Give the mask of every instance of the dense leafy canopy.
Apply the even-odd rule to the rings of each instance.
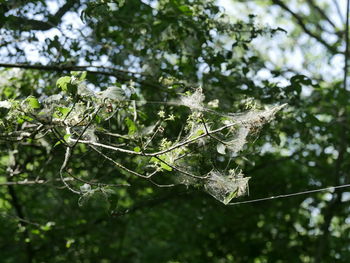
[[[347,67],[339,66],[332,73],[334,62],[348,53],[346,13],[333,1],[249,1],[232,1],[236,16],[231,19],[215,1],[186,0],[112,1],[107,0],[27,1],[0,1],[1,46],[0,119],[0,254],[2,262],[290,262],[346,262],[350,259],[348,216],[349,193],[346,188],[256,203],[226,206],[232,202],[290,193],[348,183],[349,156]],[[261,21],[269,11],[276,18],[272,27]],[[303,68],[298,67],[298,59],[291,61],[296,51],[302,52]],[[339,14],[340,20],[332,21],[330,14]],[[262,10],[262,16],[251,15]]]

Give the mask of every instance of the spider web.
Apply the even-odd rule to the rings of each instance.
[[[208,173],[208,179],[204,186],[206,191],[215,198],[226,205],[234,198],[244,195],[248,193],[248,182],[251,177],[243,177],[243,175],[240,171],[239,173],[231,172],[231,174],[227,175],[222,174],[221,172],[216,170],[212,170],[212,171]]]
[[[276,113],[286,106],[285,104],[268,108],[264,110],[253,110],[236,114],[223,114],[212,110],[204,106],[204,101],[205,97],[202,92],[202,89],[198,88],[192,95],[183,97],[180,100],[181,104],[190,108],[192,112],[206,112],[226,118],[220,125],[232,125],[232,129],[217,134],[224,139],[219,141],[217,149],[220,154],[228,154],[231,158],[241,151],[247,143],[249,134],[253,132],[257,132],[263,125],[271,121],[274,117]],[[226,205],[234,198],[248,194],[248,184],[250,177],[243,177],[242,171],[230,170],[227,174],[226,170],[222,172],[216,169],[210,171],[207,175],[204,185],[204,189],[215,198]],[[197,125],[193,130],[200,129]],[[206,137],[205,139],[215,139],[215,137],[210,138]],[[210,131],[210,127],[204,127],[206,129]],[[186,184],[190,182],[189,180],[185,180]]]

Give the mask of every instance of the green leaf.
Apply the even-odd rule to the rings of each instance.
[[[15,92],[14,88],[10,87],[5,87],[2,92],[3,94],[6,98],[10,98],[14,96]]]
[[[196,135],[199,136],[200,136],[205,133],[203,129],[199,129],[198,131],[197,129]]]
[[[66,136],[65,134],[63,138],[66,143],[68,140],[71,136],[71,134],[66,134]]]
[[[63,107],[59,107],[57,108],[58,110],[62,115],[60,116],[63,117],[63,118],[67,116],[67,115],[70,111],[72,109],[64,107]]]
[[[17,118],[17,124],[23,124],[25,120],[21,117]]]
[[[161,162],[160,164],[161,168],[168,171],[172,171],[172,168],[168,165],[165,163]]]
[[[24,115],[19,118],[24,119],[22,120],[30,122],[33,121],[33,118],[29,116],[25,115]]]
[[[150,162],[160,164],[160,166],[163,169],[168,171],[172,171],[173,169],[168,165],[166,163],[162,162],[161,160],[166,161],[166,156],[163,155],[163,156],[159,156],[159,159],[155,158],[155,157],[153,157],[150,159]],[[161,159],[161,160],[158,160]]]
[[[140,152],[141,150],[141,148],[139,147],[135,147],[134,150],[136,152]]]
[[[40,233],[41,232],[37,229],[33,229],[32,231],[31,229],[31,233],[35,235],[39,235]]]
[[[67,76],[66,76],[59,78],[56,83],[57,87],[61,89],[63,91],[67,92],[68,90],[68,85],[71,81],[71,77]]]
[[[137,128],[135,124],[131,119],[127,117],[125,120],[125,122],[128,128],[128,134],[131,135],[135,134],[137,130]]]
[[[157,158],[153,157],[151,157],[150,162],[153,163],[158,163],[159,161]]]
[[[230,193],[224,198],[223,203],[226,205],[234,198],[236,197],[238,192],[237,191],[236,189],[235,191],[234,191]]]
[[[54,148],[62,143],[60,140],[58,141],[57,141],[53,147]]]
[[[39,101],[34,97],[31,96],[27,98],[26,101],[31,108],[33,109],[37,109],[41,107]]]
[[[66,76],[59,78],[56,83],[57,87],[59,87],[63,91],[68,93],[74,96],[77,92],[77,85],[72,83],[72,81],[71,77],[67,76]]]
[[[87,73],[86,71],[83,71],[80,76],[79,80],[82,81],[84,81],[86,79]]]
[[[192,15],[193,13],[191,9],[188,5],[182,5],[177,8],[183,13],[188,16]]]
[[[42,229],[40,230],[47,231],[48,231],[52,229],[52,228],[55,224],[55,222],[50,221],[48,222],[43,226],[39,227]]]
[[[70,72],[72,76],[77,77],[75,78],[80,80],[78,81],[84,81],[86,79],[87,73],[86,71],[72,71]]]
[[[70,248],[71,246],[75,241],[76,240],[71,238],[67,240],[66,243],[66,248]]]

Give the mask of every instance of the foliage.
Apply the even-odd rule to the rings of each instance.
[[[214,1],[185,0],[129,1],[67,1],[56,9],[50,6],[54,1],[0,1],[2,43],[0,50],[3,58],[0,82],[0,207],[1,215],[0,256],[4,262],[288,262],[347,261],[350,255],[346,243],[349,233],[345,190],[236,206],[225,206],[242,195],[240,201],[346,183],[348,127],[346,121],[348,92],[343,86],[341,75],[330,78],[320,76],[316,61],[307,63],[304,70],[286,68],[289,57],[277,48],[273,49],[280,61],[270,58],[264,47],[282,40],[305,39],[305,33],[312,39],[304,46],[296,42],[310,57],[318,42],[324,48],[321,58],[339,55],[344,44],[343,29],[336,29],[337,42],[324,42],[322,33],[307,29],[325,28],[326,18],[312,5],[314,1],[294,4],[302,9],[311,8],[310,16],[300,16],[281,0],[252,4],[258,10],[258,4],[265,5],[264,10],[279,10],[274,29],[258,22],[260,18],[243,11],[232,21]],[[288,27],[288,35],[282,30],[284,19],[290,22],[290,16],[298,23]],[[252,7],[251,3],[234,2],[234,7]],[[283,44],[284,51],[296,47],[289,42]],[[320,10],[327,14],[330,4],[324,4]],[[276,113],[283,108],[284,117]]]

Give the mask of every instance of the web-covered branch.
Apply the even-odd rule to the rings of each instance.
[[[230,167],[231,160],[237,157],[252,136],[256,135],[261,127],[272,120],[277,112],[281,110],[285,105],[271,107],[259,110],[255,108],[237,114],[219,112],[205,101],[205,96],[200,88],[179,95],[178,99],[164,104],[159,104],[160,110],[150,119],[140,114],[140,109],[147,106],[130,97],[134,87],[111,87],[99,92],[88,89],[84,83],[85,72],[81,72],[61,78],[56,82],[62,93],[39,99],[30,96],[22,101],[14,100],[2,101],[0,105],[3,117],[0,138],[26,142],[28,140],[39,145],[51,141],[51,149],[63,146],[65,152],[58,174],[65,187],[75,194],[85,196],[106,186],[121,187],[129,186],[129,183],[101,183],[75,174],[74,167],[78,162],[84,162],[81,154],[89,149],[102,159],[107,161],[125,176],[142,178],[159,187],[170,187],[179,184],[202,186],[206,191],[225,204],[229,203],[232,198],[245,194],[248,190],[248,180],[237,166]],[[167,131],[176,117],[183,119],[184,126],[179,131],[176,139],[167,136]],[[209,164],[210,159],[221,159],[228,164],[222,169]],[[164,180],[164,174],[171,175],[168,180]],[[75,181],[69,181],[65,179],[74,177]],[[168,110],[164,105],[170,105]]]

